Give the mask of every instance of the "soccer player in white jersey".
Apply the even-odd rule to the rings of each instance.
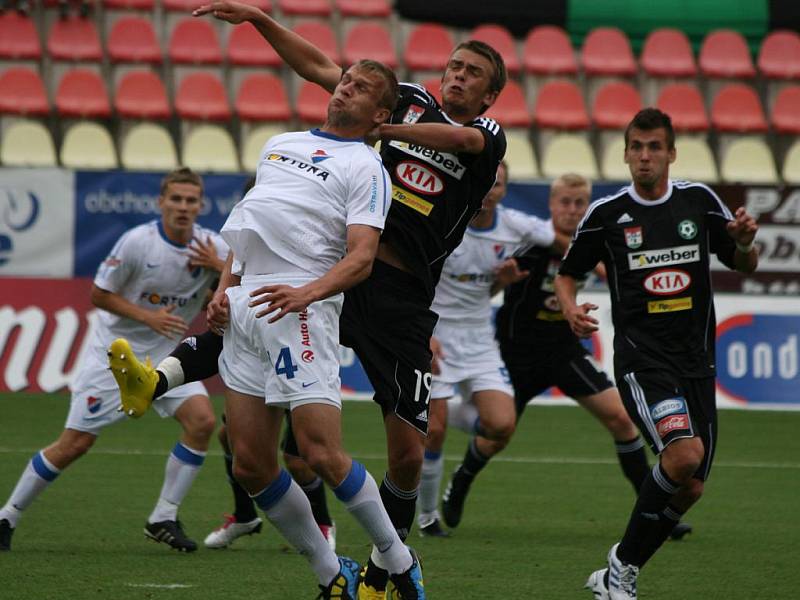
[[[321,598],[356,599],[359,565],[348,558],[337,558],[315,522],[307,496],[278,463],[277,450],[284,409],[290,408],[293,432],[302,458],[329,486],[367,532],[385,560],[402,599],[424,598],[419,563],[397,534],[382,503],[376,483],[365,467],[345,454],[341,444],[341,397],[338,356],[339,322],[344,290],[369,276],[391,199],[390,181],[377,152],[363,141],[366,136],[389,116],[398,96],[395,75],[381,63],[363,60],[345,71],[329,102],[326,123],[318,130],[277,135],[265,144],[257,169],[255,186],[232,211],[221,232],[233,250],[232,272],[241,277],[240,285],[228,287],[223,297],[221,284],[209,308],[212,314],[226,304],[230,314],[218,367],[226,388],[226,416],[234,460],[234,475],[285,538],[307,558],[320,583]]]
[[[159,198],[160,218],[129,230],[117,242],[97,272],[91,292],[91,300],[100,310],[98,322],[79,370],[71,383],[71,405],[63,432],[53,443],[36,453],[27,465],[6,504],[0,511],[0,537],[6,541],[4,549],[9,551],[11,535],[26,508],[70,465],[90,449],[102,429],[127,417],[118,410],[120,403],[119,389],[107,365],[106,350],[115,338],[126,337],[136,352],[160,360],[171,351],[175,336],[180,335],[204,305],[211,285],[217,278],[228,248],[217,234],[194,223],[202,207],[202,179],[186,167],[170,172],[163,180]],[[167,460],[165,476],[159,499],[145,526],[145,535],[178,550],[189,552],[196,550],[195,542],[187,538],[177,518],[178,509],[203,463],[215,422],[213,411],[205,387],[197,382],[175,388],[154,402],[154,409],[163,417],[174,417],[182,426],[182,434]]]
[[[535,245],[548,247],[553,244],[556,237],[551,223],[519,211],[498,206],[506,192],[508,174],[505,161],[497,169],[496,182],[484,199],[481,211],[471,222],[461,243],[445,262],[441,278],[437,286],[432,308],[439,316],[432,341],[432,347],[439,372],[434,371],[431,389],[431,404],[420,490],[420,509],[417,522],[423,535],[444,536],[448,534],[440,527],[437,503],[443,467],[442,451],[447,419],[447,400],[460,391],[463,403],[473,403],[479,417],[478,434],[472,439],[467,453],[489,453],[483,446],[492,445],[492,453],[498,452],[504,447],[514,431],[515,417],[513,391],[494,339],[491,308],[491,289],[498,267],[517,250]]]

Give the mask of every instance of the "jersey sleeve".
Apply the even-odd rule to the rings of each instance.
[[[479,117],[467,125],[477,129],[484,135],[484,149],[478,157],[479,162],[486,163],[487,168],[496,170],[498,165],[505,155],[507,143],[503,129],[498,122],[493,119],[486,117]]]
[[[555,232],[553,227],[552,220],[545,220],[532,216],[528,216],[525,223],[526,227],[524,231],[523,242],[528,246],[536,246],[549,247],[555,242]]]
[[[377,153],[369,149],[364,158],[354,162],[352,171],[350,175],[350,182],[346,204],[346,225],[362,224],[371,226],[382,230],[384,225],[391,201],[389,177]]]
[[[605,254],[603,243],[604,239],[604,234],[602,221],[596,211],[590,211],[584,218],[578,227],[559,270],[559,274],[566,275],[579,279],[594,268]]]
[[[138,230],[132,230],[125,233],[116,243],[107,257],[101,264],[94,279],[94,283],[97,287],[112,293],[118,293],[135,273],[139,270],[141,257],[144,256],[144,249],[139,241],[140,236]]]
[[[734,255],[736,248],[735,242],[727,230],[727,224],[734,219],[732,213],[717,195],[709,188],[704,187],[708,193],[708,208],[706,214],[706,225],[708,230],[710,251],[726,266],[730,269],[735,270]]]

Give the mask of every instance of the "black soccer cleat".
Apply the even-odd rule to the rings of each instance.
[[[145,536],[157,542],[166,543],[172,548],[182,552],[193,552],[197,550],[197,543],[188,538],[183,530],[181,522],[177,520],[173,521],[162,521],[154,523],[146,523],[144,530]]]
[[[461,520],[464,507],[464,503],[472,481],[472,479],[463,473],[460,465],[453,474],[444,492],[442,500],[442,516],[445,523],[449,528],[456,528],[459,524]]]
[[[9,520],[3,518],[0,522],[0,551],[11,551],[11,540],[14,530],[11,526]]]
[[[451,536],[450,532],[443,529],[439,520],[440,519],[435,519],[428,524],[419,528],[420,535],[424,537],[431,537],[446,538]]]
[[[685,536],[693,532],[693,528],[690,524],[683,522],[678,522],[674,527],[670,533],[670,539],[674,541],[678,541],[682,540]]]

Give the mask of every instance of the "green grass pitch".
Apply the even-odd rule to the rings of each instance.
[[[141,530],[160,490],[165,458],[177,438],[177,424],[150,414],[141,420],[119,424],[104,431],[91,453],[70,468],[27,511],[13,538],[13,552],[0,554],[0,598],[10,600],[86,600],[309,599],[315,597],[316,583],[304,559],[291,551],[271,526],[225,550],[180,554],[145,539]],[[427,593],[434,599],[591,599],[590,592],[580,589],[590,572],[602,566],[608,549],[621,535],[634,498],[616,463],[610,438],[588,414],[577,408],[530,406],[509,449],[483,472],[473,487],[461,525],[450,539],[421,539],[415,530],[409,540],[422,555]],[[640,598],[647,600],[703,599],[788,599],[800,597],[800,463],[798,439],[800,413],[722,411],[718,456],[703,499],[688,516],[696,532],[683,542],[668,542],[640,575]],[[57,437],[69,407],[67,395],[0,394],[0,503],[5,501],[30,455]],[[207,462],[180,511],[188,533],[199,542],[233,509],[219,448],[214,440]],[[378,408],[370,403],[346,402],[344,408],[345,445],[380,481],[385,466],[383,432]],[[329,501],[339,529],[339,551],[363,562],[370,552],[366,536],[329,493]],[[448,475],[463,453],[467,437],[451,431],[445,452]]]

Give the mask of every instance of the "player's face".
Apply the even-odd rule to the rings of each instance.
[[[190,233],[202,206],[202,193],[200,187],[191,183],[169,183],[163,195],[159,197],[159,207],[161,211],[163,224],[166,230],[177,233]]]
[[[497,93],[490,90],[490,79],[494,72],[491,62],[481,55],[461,47],[450,56],[441,84],[442,101],[445,111],[451,116],[463,116],[471,119],[477,117],[484,105],[491,106],[497,98]]]
[[[339,127],[363,129],[362,135],[367,133],[376,126],[384,122],[389,116],[389,110],[378,105],[384,90],[385,81],[379,74],[354,66],[345,72],[336,87],[328,106],[328,124]]]
[[[557,187],[552,191],[549,204],[553,226],[558,232],[569,235],[573,234],[588,208],[590,201],[590,193],[588,187],[569,187],[561,185]]]
[[[498,168],[497,173],[497,179],[492,187],[483,199],[481,210],[485,212],[489,212],[493,211],[506,195],[507,191],[507,175],[506,170],[501,163]]]
[[[643,188],[648,189],[657,187],[668,179],[669,164],[675,161],[675,148],[668,148],[666,131],[663,127],[651,130],[642,130],[634,128],[629,132],[628,146],[625,150],[624,158],[629,167],[634,182]]]

